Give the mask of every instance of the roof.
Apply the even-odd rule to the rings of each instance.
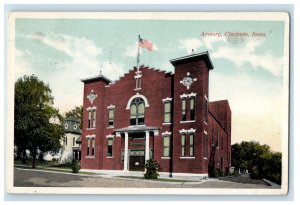
[[[69,117],[64,120],[66,121],[70,121],[79,122],[77,123],[81,122],[76,118],[73,116],[69,116]]]
[[[112,81],[101,74],[100,75],[89,78],[81,79],[81,81],[85,83],[97,81],[102,80],[109,84],[109,83],[113,82]]]
[[[82,142],[81,137],[82,136],[79,136],[76,141],[77,144],[80,144]]]
[[[209,69],[213,69],[214,67],[213,65],[210,57],[208,51],[205,52],[203,52],[189,55],[178,58],[172,59],[170,61],[173,66],[176,66],[183,63],[191,62],[204,59]]]
[[[113,131],[118,132],[122,132],[135,133],[147,131],[152,131],[159,130],[159,128],[157,127],[151,127],[142,125],[138,125],[136,126],[131,126],[123,128],[116,129]]]

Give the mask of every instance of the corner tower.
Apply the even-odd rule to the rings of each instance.
[[[172,153],[173,163],[173,172],[182,173],[207,174],[208,156],[208,122],[209,76],[209,70],[214,69],[208,52],[203,52],[182,57],[170,60],[175,69],[174,80],[174,97],[173,106],[174,110],[173,119],[173,149]]]

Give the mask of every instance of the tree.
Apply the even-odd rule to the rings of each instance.
[[[76,106],[75,108],[65,113],[67,114],[65,114],[66,118],[67,118],[71,116],[72,116],[76,118],[80,121],[80,129],[82,129],[82,125],[83,113],[83,106]]]
[[[232,146],[232,162],[235,169],[248,170],[251,172],[251,178],[267,178],[281,185],[281,160],[282,156],[281,153],[271,151],[269,145],[261,145],[257,142],[252,141],[248,142],[243,141],[239,144],[237,143]]]
[[[14,141],[19,153],[24,153],[18,156],[26,160],[26,150],[30,150],[30,155],[32,159],[32,168],[35,168],[36,164],[36,159],[39,152],[58,152],[61,147],[60,140],[63,135],[63,128],[61,124],[62,120],[62,116],[60,115],[58,110],[53,107],[53,98],[50,87],[36,77],[34,76],[24,76],[19,78],[15,84],[15,111],[14,120],[15,118],[14,128],[15,134]]]

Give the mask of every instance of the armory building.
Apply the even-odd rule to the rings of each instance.
[[[204,52],[170,60],[174,68],[174,73],[158,70],[143,66],[135,67],[114,83],[101,74],[95,77],[81,80],[84,84],[83,115],[81,168],[87,169],[138,171],[144,171],[144,165],[147,160],[152,158],[160,164],[160,172],[172,173],[172,175],[207,176],[209,167],[214,167],[224,172],[228,171],[230,167],[231,143],[231,111],[227,100],[209,102],[209,72],[214,68],[208,53]]]

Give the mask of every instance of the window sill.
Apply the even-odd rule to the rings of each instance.
[[[180,157],[180,159],[195,159],[195,157]]]
[[[136,90],[141,90],[143,88],[136,88],[133,90],[138,91]]]
[[[171,159],[171,157],[161,157],[161,159]]]
[[[111,156],[108,156],[105,158],[110,158],[110,159],[115,157]]]
[[[202,159],[206,160],[209,158],[205,157]]]
[[[205,121],[204,120],[204,124],[207,125],[207,122]]]
[[[84,158],[94,159],[96,157],[94,156],[87,156]]]
[[[86,130],[95,130],[97,128],[86,128]]]
[[[171,123],[162,123],[162,125],[171,125],[173,123],[169,122]]]
[[[195,120],[192,120],[188,121],[180,121],[180,123],[188,123],[197,122]]]
[[[115,127],[113,126],[108,126],[107,129],[113,129]]]

